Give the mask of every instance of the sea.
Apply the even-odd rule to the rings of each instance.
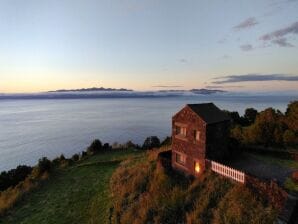
[[[104,143],[124,143],[129,140],[141,145],[147,136],[158,136],[161,140],[171,133],[171,117],[188,103],[197,103],[212,102],[222,109],[232,111],[238,111],[241,116],[247,108],[252,107],[260,111],[270,107],[285,112],[289,102],[298,100],[298,95],[260,95],[244,94],[240,95],[234,94],[188,95],[165,95],[153,96],[149,94],[148,96],[126,97],[97,97],[71,98],[7,97],[3,96],[0,100],[0,171],[8,170],[20,165],[35,165],[40,157],[47,157],[52,159],[63,154],[67,157],[85,150],[94,139],[99,139]]]

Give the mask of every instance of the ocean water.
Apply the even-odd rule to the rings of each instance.
[[[18,99],[0,100],[0,171],[14,168],[20,164],[25,164],[32,165],[36,164],[39,158],[46,156],[51,159],[58,156],[62,153],[66,156],[70,156],[83,150],[88,146],[93,139],[98,138],[103,142],[107,142],[111,143],[116,142],[123,143],[130,140],[136,143],[141,144],[147,136],[156,135],[162,139],[170,134],[171,126],[171,117],[187,103],[192,103],[213,102],[222,109],[233,111],[237,111],[242,115],[246,107],[253,107],[261,111],[269,106],[285,112],[287,105],[290,101],[297,100],[297,96],[242,96],[220,95],[199,95],[197,96],[153,97],[137,98],[110,98],[88,99]]]

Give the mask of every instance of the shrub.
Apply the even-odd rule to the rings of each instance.
[[[81,156],[82,159],[86,157],[87,156],[87,152],[86,151],[82,151]]]
[[[39,159],[38,165],[38,169],[40,173],[41,174],[45,172],[46,171],[50,171],[52,166],[51,161],[46,158],[47,157],[42,157],[44,158]]]
[[[103,150],[110,150],[111,148],[112,147],[108,144],[110,143],[104,143],[103,148]]]
[[[32,171],[32,167],[23,165],[19,165],[16,169],[12,169],[8,171],[5,171],[1,172],[0,177],[0,191],[2,191],[10,187],[16,186],[19,182],[24,180],[31,172]]]
[[[149,136],[151,137],[147,137],[144,142],[142,148],[145,149],[151,149],[156,148],[160,146],[160,141],[158,137],[156,136]]]
[[[73,162],[74,161],[78,161],[79,159],[79,154],[74,154],[72,157]]]
[[[172,141],[172,138],[168,136],[162,141],[161,146],[170,146]]]

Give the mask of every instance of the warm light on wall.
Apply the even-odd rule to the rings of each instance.
[[[195,162],[195,172],[198,173],[200,172],[200,164],[197,162]]]

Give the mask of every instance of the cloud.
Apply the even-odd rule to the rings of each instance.
[[[270,33],[268,33],[260,37],[261,40],[265,41],[269,41],[277,38],[281,38],[289,34],[298,34],[298,22],[296,22],[292,24],[291,25],[281,29],[276,30]]]
[[[158,88],[179,88],[184,86],[176,85],[155,85],[157,86],[153,86],[151,87]]]
[[[278,74],[247,74],[243,75],[233,75],[213,78],[219,81],[214,81],[211,83],[216,84],[232,83],[239,82],[259,81],[298,81],[298,75]]]
[[[215,89],[232,88],[241,88],[244,86],[236,85],[207,85],[206,88]]]
[[[183,63],[187,63],[188,62],[187,59],[182,58],[178,60],[180,61],[179,62]]]
[[[290,43],[286,41],[288,40],[285,38],[280,38],[278,39],[272,40],[272,43],[276,44],[281,47],[293,47],[295,46]]]
[[[233,29],[238,31],[241,30],[245,29],[250,28],[258,24],[257,19],[256,21],[255,17],[250,17],[248,18],[242,22],[237,25],[233,27]]]
[[[250,44],[244,44],[246,45],[241,45],[240,48],[244,51],[249,51],[253,50],[253,46]]]
[[[228,55],[226,54],[221,57],[219,58],[223,59],[227,59],[232,58]]]

